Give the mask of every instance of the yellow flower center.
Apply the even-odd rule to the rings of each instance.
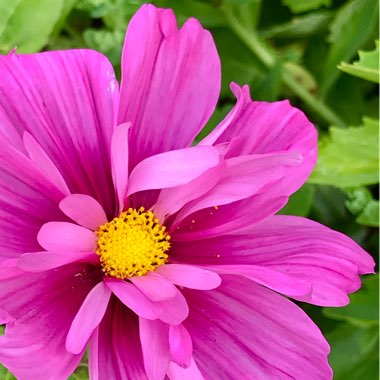
[[[139,210],[130,208],[111,221],[100,226],[96,233],[98,237],[97,248],[96,253],[100,256],[100,260],[103,272],[108,276],[123,279],[135,276],[142,276],[167,262],[168,256],[166,253],[170,247],[170,237],[165,230],[165,226],[161,226],[151,211],[146,212],[142,206]]]

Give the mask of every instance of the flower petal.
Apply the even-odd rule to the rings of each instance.
[[[66,340],[66,347],[67,351],[76,354],[81,353],[86,346],[91,335],[102,319],[105,313],[112,293],[108,287],[103,282],[99,282],[89,293],[82,304],[71,325]]]
[[[1,163],[0,170],[0,260],[16,257],[25,252],[37,251],[41,250],[36,238],[38,232],[42,225],[48,221],[53,220],[62,220],[63,216],[57,205],[64,195],[35,165],[27,156],[21,153],[8,143],[4,138],[0,136],[0,159]]]
[[[223,276],[222,285],[217,289],[207,292],[184,291],[189,302],[191,312],[184,324],[192,338],[194,349],[194,358],[203,373],[212,373],[214,379],[288,379],[303,379],[306,372],[308,380],[332,379],[332,372],[328,364],[327,358],[329,347],[318,328],[300,308],[285,298],[249,280],[233,276]]]
[[[59,205],[60,208],[67,216],[80,225],[89,229],[96,230],[100,227],[99,226],[107,222],[107,218],[105,213],[101,205],[95,199],[88,195],[82,194],[73,194],[68,196],[61,201]]]
[[[169,326],[169,344],[170,348],[171,360],[177,364],[182,367],[188,368],[190,366],[192,357],[192,343],[191,338],[186,328],[181,325],[176,326]]]
[[[110,167],[110,154],[109,149],[113,130],[116,124],[116,112],[118,105],[118,86],[111,63],[103,56],[95,51],[85,50],[68,50],[26,55],[13,54],[0,57],[0,75],[2,79],[0,85],[0,129],[9,141],[20,149],[25,150],[19,143],[25,130],[32,135],[59,171],[71,192],[91,195],[100,202],[107,212],[112,212],[115,202]]]
[[[280,197],[273,197],[270,191],[225,205],[203,209],[193,214],[182,220],[176,220],[170,227],[169,232],[174,249],[177,241],[187,241],[203,239],[221,235],[228,234],[244,229],[248,226],[256,225],[277,212],[287,203],[288,197],[284,196]]]
[[[168,334],[168,326],[160,321],[152,321],[140,317],[139,321],[140,333],[140,338],[143,357],[145,369],[149,380],[164,380],[166,374],[169,366],[170,358],[170,352]]]
[[[298,165],[287,168],[285,177],[279,190],[279,195],[289,195],[295,191],[306,181],[315,165],[317,157],[317,134],[316,130],[303,113],[290,105],[288,101],[282,101],[270,103],[251,100],[248,85],[242,88],[232,83],[231,88],[238,100],[235,108],[205,140],[202,145],[219,144],[235,140],[234,143],[227,152],[226,157],[231,157],[250,154],[264,154],[280,152],[297,152],[304,158]]]
[[[37,237],[38,241],[43,248],[48,251],[53,251],[60,252],[68,250],[70,251],[89,252],[95,252],[96,246],[97,238],[94,232],[88,229],[78,225],[66,222],[50,222],[43,225],[40,230]]]
[[[149,272],[144,276],[137,276],[130,278],[130,281],[147,297],[153,301],[165,301],[176,296],[177,294],[177,290],[173,284],[164,277],[161,276],[157,273]]]
[[[122,71],[121,100],[119,116],[119,123],[130,122],[139,128],[131,128],[130,137],[134,143],[131,147],[131,169],[148,156],[189,146],[208,120],[214,109],[219,95],[221,79],[219,58],[210,33],[204,30],[195,19],[189,19],[179,31],[177,28],[175,18],[171,10],[158,9],[151,5],[144,5],[131,20],[127,32],[122,57]]]
[[[98,327],[94,332],[91,338],[89,348],[89,372],[91,380],[114,379],[129,379],[148,380],[144,368],[139,335],[138,318],[120,302],[116,298],[112,297],[105,315]]]
[[[54,184],[61,190],[63,194],[68,195],[71,193],[64,179],[61,174],[57,168],[43,149],[34,138],[32,135],[25,131],[23,135],[24,146],[27,151],[30,158],[36,165],[51,181]]]
[[[195,362],[193,358],[191,360],[190,366],[187,368],[180,367],[180,366],[172,362],[170,363],[169,367],[168,376],[170,380],[204,380],[204,378]]]
[[[23,273],[3,281],[0,290],[0,303],[14,318],[14,322],[6,325],[5,335],[0,337],[0,362],[4,365],[19,379],[67,379],[78,365],[83,355],[84,351],[77,355],[66,352],[65,341],[70,325],[85,297],[98,280],[97,273],[91,267],[81,263],[75,263],[55,270],[37,273]]]
[[[194,266],[179,264],[169,264],[159,267],[156,272],[170,281],[175,284],[184,287],[201,290],[210,290],[218,287],[221,283],[221,279],[219,275],[211,270],[207,270]]]
[[[291,296],[299,300],[322,306],[341,306],[347,304],[349,300],[347,294],[357,290],[360,286],[359,274],[373,273],[374,263],[373,258],[347,236],[305,218],[281,215],[276,215],[251,228],[247,227],[230,235],[194,241],[186,241],[176,242],[173,246],[173,256],[175,260],[194,265],[201,264],[216,265],[255,265],[268,268],[272,275],[267,285],[274,289],[282,283],[277,280],[290,276],[294,278],[295,284],[299,281],[306,282],[312,286],[310,294]]]
[[[196,211],[210,207],[228,204],[250,197],[263,191],[264,189],[268,191],[268,186],[275,189],[275,185],[284,177],[285,167],[296,164],[299,160],[299,156],[295,154],[271,154],[269,155],[259,155],[235,157],[226,161],[227,165],[225,175],[213,189],[203,196],[190,203],[180,211],[176,218],[175,224],[182,220]]]
[[[44,251],[42,252],[35,252],[22,254],[17,261],[17,266],[22,269],[26,271],[35,272],[39,272],[48,270],[60,267],[69,264],[73,262],[83,262],[95,264],[99,263],[99,256],[93,253],[83,252],[71,252],[67,251],[61,252],[50,252]]]
[[[123,210],[124,199],[126,195],[128,181],[129,167],[128,163],[129,161],[128,157],[129,153],[128,142],[128,134],[131,123],[125,123],[118,126],[115,130],[112,137],[111,148],[111,152],[112,174],[114,185],[117,193],[118,201],[119,213]]]
[[[106,278],[104,282],[121,302],[130,309],[138,315],[146,319],[157,319],[159,315],[158,309],[154,302],[149,299],[138,289],[133,285],[125,281],[117,279]]]
[[[170,325],[178,325],[182,323],[187,317],[189,313],[189,310],[187,302],[182,293],[177,288],[177,293],[175,297],[165,301],[161,301],[156,303],[159,309],[159,319],[164,322]]]
[[[130,176],[127,195],[146,190],[170,188],[188,183],[200,176],[211,168],[217,165],[220,160],[218,151],[213,147],[190,147],[192,148],[181,149],[159,154],[148,158],[142,161],[135,167]]]

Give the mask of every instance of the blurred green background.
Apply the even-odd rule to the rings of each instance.
[[[250,84],[253,99],[271,101],[287,98],[296,106],[302,109],[319,129],[319,159],[316,169],[307,184],[293,196],[282,213],[305,216],[348,234],[378,259],[379,221],[378,105],[379,96],[378,2],[374,0],[213,0],[206,1],[185,0],[158,0],[153,4],[174,9],[180,24],[190,17],[196,17],[213,35],[221,58],[223,73],[223,85],[219,104],[212,118],[201,135],[207,134],[235,103],[228,83]],[[79,48],[85,47],[103,52],[110,60],[120,76],[120,57],[126,27],[130,18],[143,2],[136,0],[0,0],[0,53],[5,54],[16,46],[19,53],[31,53],[45,50]],[[379,298],[378,275],[364,278],[362,290],[351,296],[351,305],[338,309],[301,305],[321,328],[331,345],[330,362],[334,370],[336,380],[378,380],[379,312]],[[71,379],[87,379],[87,364],[83,363]],[[13,378],[4,368],[0,368],[0,379]]]

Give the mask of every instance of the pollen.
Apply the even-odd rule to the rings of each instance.
[[[106,276],[124,279],[136,276],[142,276],[166,263],[168,259],[167,251],[170,249],[170,237],[166,231],[166,228],[160,224],[158,220],[151,211],[146,212],[142,206],[138,210],[131,208],[123,212],[111,221],[100,226],[96,233],[98,239],[96,252],[100,257],[100,261],[102,269]]]

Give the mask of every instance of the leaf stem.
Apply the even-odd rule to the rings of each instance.
[[[268,48],[258,37],[256,31],[246,29],[233,14],[233,9],[227,4],[224,5],[224,10],[225,15],[231,29],[242,42],[250,49],[252,53],[256,55],[266,68],[271,69],[276,65],[277,61],[275,54],[271,52]],[[322,101],[318,99],[301,85],[298,83],[285,65],[283,65],[283,69],[282,80],[285,85],[311,109],[320,116],[328,123],[337,126],[345,126],[345,122],[328,106]]]

